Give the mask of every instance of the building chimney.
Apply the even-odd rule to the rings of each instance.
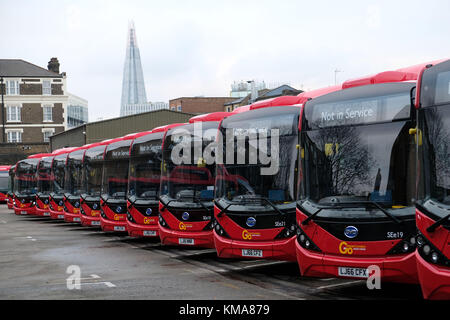
[[[52,57],[48,63],[48,70],[56,73],[59,74],[59,69],[60,65],[58,59],[55,57]]]

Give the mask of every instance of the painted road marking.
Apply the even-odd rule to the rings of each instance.
[[[317,290],[321,290],[333,288],[339,287],[348,286],[355,284],[360,284],[364,282],[365,281],[358,280],[353,281],[347,282],[335,284],[325,286],[321,286],[316,288]]]

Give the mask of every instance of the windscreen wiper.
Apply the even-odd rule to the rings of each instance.
[[[278,214],[282,215],[282,216],[286,214],[287,213],[283,212],[277,207],[276,206],[273,202],[269,199],[265,197],[259,197],[259,199],[261,199],[271,206],[275,211],[277,211]]]
[[[428,233],[429,231],[430,233],[435,231],[437,227],[441,226],[442,225],[450,218],[450,214],[447,215],[442,218],[433,223],[433,224],[426,229]]]
[[[217,217],[221,217],[223,214],[223,213],[227,212],[228,208],[232,205],[234,204],[232,203],[229,204],[224,208],[217,214]]]
[[[204,209],[208,211],[208,212],[212,210],[214,208],[209,208],[205,206],[203,202],[199,199],[195,197],[193,198],[194,202],[195,202],[201,205]]]
[[[162,208],[160,210],[162,211],[166,209],[169,205],[172,202],[176,200],[174,199],[170,200],[166,203],[164,203],[164,202],[161,198],[160,196],[159,199],[162,204],[163,204]]]
[[[365,205],[372,205],[374,206],[382,212],[388,217],[396,223],[401,224],[402,222],[390,213],[385,209],[380,206],[377,202],[373,201],[356,201],[354,202],[339,202],[329,205],[320,207],[319,210],[312,214],[306,219],[302,222],[303,225],[307,224],[310,221],[323,209],[337,209],[350,208],[356,205],[364,204]],[[307,211],[304,207],[300,205],[303,209],[305,211]]]
[[[387,216],[389,218],[395,222],[395,223],[400,224],[403,222],[401,221],[385,209],[379,205],[379,203],[374,201],[368,200],[364,201],[358,201],[350,202],[352,201],[346,202],[340,202],[336,203],[337,206],[342,207],[342,204],[344,207],[348,205],[353,206],[361,204],[368,205],[372,205],[374,206]]]
[[[302,223],[302,225],[305,225],[309,223],[309,221],[313,220],[313,218],[319,214],[322,210],[323,209],[325,208],[323,207],[321,208],[320,208],[315,212],[306,218]]]

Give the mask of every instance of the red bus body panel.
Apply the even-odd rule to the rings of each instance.
[[[416,256],[418,276],[421,286],[423,295],[425,299],[447,300],[450,299],[450,269],[444,266],[432,264],[424,260],[416,250]],[[426,229],[436,222],[418,210],[416,210],[416,220],[417,226],[422,235],[438,249],[448,259],[450,256],[450,232],[442,226],[438,227],[434,232],[428,232]]]

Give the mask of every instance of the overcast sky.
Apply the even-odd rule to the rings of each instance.
[[[58,57],[61,64],[60,70],[67,73],[68,91],[89,100],[89,116],[91,121],[118,116],[120,111],[122,76],[126,45],[128,21],[134,19],[143,68],[148,100],[153,101],[165,101],[182,96],[228,96],[232,81],[256,79],[271,82],[288,82],[296,88],[313,89],[334,84],[334,70],[339,68],[338,81],[436,59],[450,57],[450,0],[406,1],[323,1],[251,0],[203,1],[148,1],[60,1],[14,1],[0,0],[0,18],[2,29],[0,40],[0,58],[20,58],[46,68],[50,57]]]

